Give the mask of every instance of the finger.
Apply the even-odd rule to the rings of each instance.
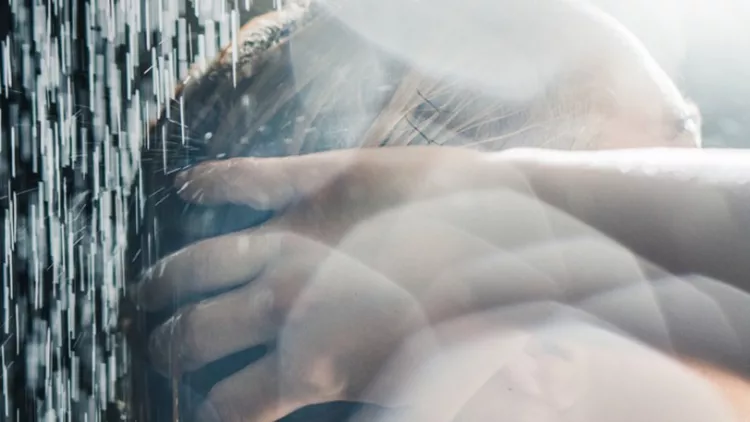
[[[193,371],[209,363],[235,353],[264,343],[274,337],[298,298],[300,291],[306,288],[316,269],[330,251],[328,247],[289,233],[284,259],[268,264],[262,273],[248,285],[237,290],[185,307],[152,333],[149,344],[149,351],[153,365],[163,374]]]
[[[256,158],[248,157],[201,163],[193,168],[177,175],[175,185],[181,197],[187,201],[207,205],[213,205],[230,203],[244,205],[264,210],[281,208],[289,203],[296,197],[313,192],[326,184],[350,164],[356,155],[349,151],[338,151],[331,153],[322,153],[289,157]]]
[[[161,260],[146,272],[141,282],[136,285],[131,293],[133,300],[142,308],[149,311],[158,310],[172,303],[179,303],[192,296],[234,287],[251,280],[262,270],[268,261],[277,255],[282,235],[268,230],[250,230],[204,240],[191,245]]]
[[[274,292],[266,283],[253,283],[245,288],[188,306],[180,310],[171,318],[153,331],[149,340],[149,354],[151,362],[155,369],[164,375],[175,375],[196,370],[209,363],[246,349],[265,343],[273,337],[281,320],[276,311]]]
[[[484,180],[477,175],[479,152],[458,148],[452,149],[433,147],[410,147],[406,148],[380,148],[360,150],[339,150],[296,156],[265,158],[237,158],[216,162],[206,162],[178,175],[174,181],[183,200],[208,205],[231,203],[245,205],[260,209],[279,209],[296,199],[308,196],[346,176],[346,183],[339,185],[345,190],[337,192],[352,200],[363,195],[362,189],[375,188],[380,192],[387,192],[391,199],[411,190],[432,192],[431,188],[439,187],[441,193],[451,186],[455,189],[465,187],[469,181]],[[446,178],[445,174],[455,174],[461,177]],[[472,165],[470,171],[465,170],[469,159]],[[496,174],[491,180],[499,180]]]
[[[221,422],[232,421],[255,422],[273,422],[308,404],[314,404],[317,400],[312,390],[294,389],[287,389],[283,380],[283,369],[276,354],[271,354],[245,368],[213,387],[206,400],[198,409],[196,416],[196,422]]]

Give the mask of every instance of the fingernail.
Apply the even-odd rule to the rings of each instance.
[[[175,322],[177,322],[174,316],[153,331],[150,336],[148,348],[149,352],[149,357],[152,364],[160,373],[168,375],[170,371],[170,359],[172,354],[170,352]]]

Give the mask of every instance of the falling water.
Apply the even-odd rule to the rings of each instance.
[[[190,63],[207,63],[221,45],[226,45],[237,32],[240,15],[252,9],[252,0],[219,3],[209,0],[12,0],[0,3],[0,198],[2,277],[0,372],[1,383],[0,421],[71,421],[134,420],[129,395],[129,351],[118,329],[118,307],[125,287],[127,218],[134,204],[143,203],[142,193],[135,181],[148,123],[173,95],[175,81],[185,76]]]

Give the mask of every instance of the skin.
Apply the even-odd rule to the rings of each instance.
[[[165,186],[171,185],[173,173],[185,166],[216,157],[292,155],[339,148],[439,144],[491,151],[519,147],[586,150],[664,146],[693,148],[700,145],[700,113],[631,33],[603,12],[579,2],[552,0],[504,0],[500,2],[474,0],[469,4],[440,0],[405,8],[402,2],[375,2],[386,9],[371,11],[372,1],[348,0],[346,8],[336,9],[331,1],[316,9],[296,5],[255,18],[242,27],[235,46],[227,46],[208,67],[195,66],[175,92],[150,131],[140,162],[146,203],[139,233],[159,233],[159,250],[134,257],[137,270],[184,244],[228,232],[231,210],[187,208]],[[134,251],[152,250],[145,236],[133,235]],[[474,24],[491,19],[493,24]]]
[[[344,399],[417,409],[436,389],[402,390],[418,383],[408,369],[447,355],[455,368],[471,367],[489,375],[499,370],[491,355],[462,361],[452,352],[466,343],[465,333],[476,332],[493,339],[507,339],[508,328],[528,339],[546,338],[543,321],[568,321],[558,309],[543,307],[551,302],[575,311],[575,324],[605,323],[604,334],[620,339],[616,349],[598,350],[590,337],[581,337],[574,348],[595,351],[600,358],[567,359],[572,374],[592,374],[575,369],[599,361],[623,382],[583,376],[592,391],[617,393],[618,387],[655,373],[664,373],[663,395],[643,421],[688,408],[684,420],[740,420],[748,411],[738,399],[748,384],[740,379],[750,338],[740,310],[750,305],[747,282],[750,266],[742,252],[749,249],[750,153],[742,151],[644,150],[602,152],[559,152],[532,150],[485,153],[453,148],[412,147],[339,151],[284,158],[241,158],[204,163],[178,176],[176,184],[183,199],[207,205],[232,204],[277,211],[276,217],[259,227],[198,242],[158,262],[132,294],[143,310],[160,310],[176,301],[184,303],[175,316],[152,334],[150,353],[155,366],[163,373],[193,370],[231,353],[259,344],[277,343],[273,352],[216,385],[198,412],[198,420],[273,421],[304,405]],[[475,394],[457,405],[469,415],[491,409],[493,384],[478,388],[465,385]],[[566,412],[617,411],[591,393],[564,399]],[[542,320],[514,309],[518,305],[541,306]],[[651,397],[644,391],[624,396],[634,408]],[[633,359],[632,371],[622,371],[619,357]],[[500,387],[513,380],[500,371]],[[536,363],[546,361],[543,355],[529,358]],[[206,299],[188,304],[198,294]],[[425,416],[405,420],[436,420]]]
[[[226,47],[208,67],[194,66],[151,128],[141,156],[139,176],[133,198],[146,198],[144,203],[133,204],[133,231],[130,242],[135,272],[189,243],[253,224],[233,215],[233,209],[186,207],[168,188],[177,169],[216,157],[294,155],[335,148],[440,144],[483,150],[529,147],[581,150],[664,146],[693,148],[700,145],[700,115],[631,32],[604,13],[581,2],[552,0],[474,0],[470,3],[431,1],[429,8],[394,2],[349,1],[341,10],[328,1],[316,13],[301,0],[281,11],[259,16],[242,27],[236,45]],[[155,248],[143,233],[159,233]],[[383,10],[369,10],[375,2]]]
[[[234,68],[231,50],[227,48],[207,70],[194,69],[189,79],[178,90],[171,119],[181,123],[165,135],[170,141],[185,133],[199,157],[286,154],[294,154],[339,146],[376,146],[389,138],[389,145],[413,145],[430,141],[490,150],[521,145],[568,149],[603,149],[654,146],[694,147],[700,145],[699,113],[633,36],[605,14],[576,2],[519,2],[512,0],[502,2],[502,13],[493,13],[497,23],[487,35],[460,28],[443,34],[462,33],[461,45],[456,48],[429,28],[440,27],[422,9],[404,13],[402,2],[390,4],[409,17],[407,30],[427,24],[420,33],[423,39],[410,39],[391,24],[402,22],[387,14],[389,32],[405,47],[415,40],[417,48],[401,52],[373,37],[371,29],[350,19],[360,13],[373,23],[366,2],[349,1],[350,8],[310,22],[291,31],[290,42],[263,50],[254,38],[269,28],[284,27],[287,22],[305,14],[298,9],[266,15],[244,26],[239,37],[240,66]],[[228,257],[217,257],[213,264],[200,267],[199,272],[172,276],[174,289],[153,294],[154,300],[192,287],[176,280],[213,278],[208,272],[237,271],[226,276],[233,287],[244,282],[249,268],[264,261],[247,260],[242,267]],[[180,342],[201,344],[174,349],[204,348],[203,342],[213,343],[218,351],[198,351],[185,357],[184,370],[193,369],[230,351],[247,346],[247,341],[232,344],[225,332],[215,339],[185,334]],[[215,235],[216,223],[197,218],[173,222],[170,207],[159,228],[173,227],[176,232],[163,232],[163,237],[177,239],[190,231],[187,241]],[[325,132],[360,107],[375,117],[370,127],[350,128],[351,134],[328,134],[331,146],[304,138],[309,128]],[[327,256],[340,246],[336,236],[322,240],[301,230],[305,239],[313,239],[308,256]],[[380,89],[384,82],[395,85],[383,104],[357,104],[360,94]],[[294,121],[291,132],[280,135],[273,124],[288,127],[284,111],[300,96],[305,106],[295,114],[306,118]],[[451,71],[420,62],[424,59],[492,72],[491,78]],[[521,110],[521,120],[504,122],[499,128],[489,124],[474,131],[466,129],[478,119],[488,123]],[[421,243],[403,251],[394,247],[393,253],[411,254],[439,242],[423,235]],[[558,24],[551,25],[537,9],[561,6]],[[188,333],[201,331],[200,316],[180,318]],[[437,120],[416,110],[427,101],[441,109]],[[476,2],[464,10],[496,11],[496,6]],[[449,4],[431,3],[431,11],[440,10],[453,17]],[[277,233],[266,243],[299,243]],[[481,51],[487,40],[504,40],[490,43],[492,54]],[[202,314],[187,307],[176,315]],[[438,314],[425,316],[430,323],[446,317]],[[260,337],[278,337],[279,327]],[[204,326],[208,332],[221,333],[210,323]],[[522,63],[529,67],[508,68],[507,63]],[[507,24],[508,16],[526,25]],[[245,99],[251,98],[252,112],[246,110]],[[465,257],[446,260],[456,266]],[[591,40],[581,51],[579,39]],[[364,262],[382,272],[380,263]],[[420,50],[433,52],[431,57],[420,56]],[[397,270],[385,277],[404,277]],[[450,24],[461,24],[467,21],[451,18]],[[153,185],[160,189],[166,183],[159,179]],[[242,84],[235,89],[234,71]],[[230,243],[243,236],[238,234],[225,240]],[[200,261],[200,252],[186,255]],[[357,397],[360,392],[347,392],[344,396]],[[277,142],[290,135],[293,142]],[[406,230],[404,238],[418,238]],[[423,263],[440,270],[439,263]],[[309,87],[304,96],[295,91]],[[182,166],[184,161],[178,160],[171,168]],[[182,158],[182,151],[167,156]],[[528,46],[531,33],[538,37]],[[271,131],[258,130],[270,123]],[[513,91],[518,86],[528,88],[522,92]],[[337,236],[350,237],[348,229]],[[199,295],[211,290],[196,288]],[[155,163],[161,166],[161,150]],[[550,66],[549,57],[560,61]],[[156,358],[157,368],[166,371]],[[221,310],[221,301],[213,309]],[[469,61],[475,66],[462,66]]]

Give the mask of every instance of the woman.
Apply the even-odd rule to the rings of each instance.
[[[471,5],[439,0],[423,10],[379,1],[373,11],[369,1],[324,2],[292,1],[285,9],[255,18],[238,34],[236,50],[229,45],[208,68],[194,67],[151,131],[143,152],[145,196],[155,195],[152,204],[167,204],[175,195],[164,189],[174,171],[200,160],[236,156],[282,156],[341,148],[437,144],[496,150],[517,147],[538,147],[558,149],[601,149],[658,146],[693,147],[700,146],[700,115],[633,35],[603,12],[579,1],[541,0],[537,2],[472,0]],[[186,210],[187,221],[174,222],[172,206],[160,206],[167,216],[159,228],[166,238],[183,239],[175,245],[162,244],[158,256],[190,241],[251,224],[252,220],[221,228],[201,211]],[[223,209],[215,220],[239,220]],[[493,22],[491,27],[477,27],[486,20]]]
[[[409,10],[405,5],[380,2],[375,10],[366,2],[354,1],[343,4],[328,2],[327,7],[300,1],[277,13],[254,20],[245,27],[234,53],[229,47],[206,71],[196,68],[154,130],[156,151],[144,150],[145,206],[145,233],[158,233],[156,244],[147,237],[134,238],[147,253],[137,254],[135,266],[148,267],[153,260],[199,239],[251,226],[268,217],[236,207],[185,207],[168,188],[174,171],[199,159],[244,156],[291,155],[345,147],[434,144],[470,146],[488,151],[525,145],[561,149],[596,149],[650,146],[697,146],[699,120],[695,107],[685,100],[639,42],[616,22],[596,9],[575,2],[474,2],[457,10],[452,4],[436,2],[428,9]],[[493,25],[479,33],[476,19],[489,17]]]

